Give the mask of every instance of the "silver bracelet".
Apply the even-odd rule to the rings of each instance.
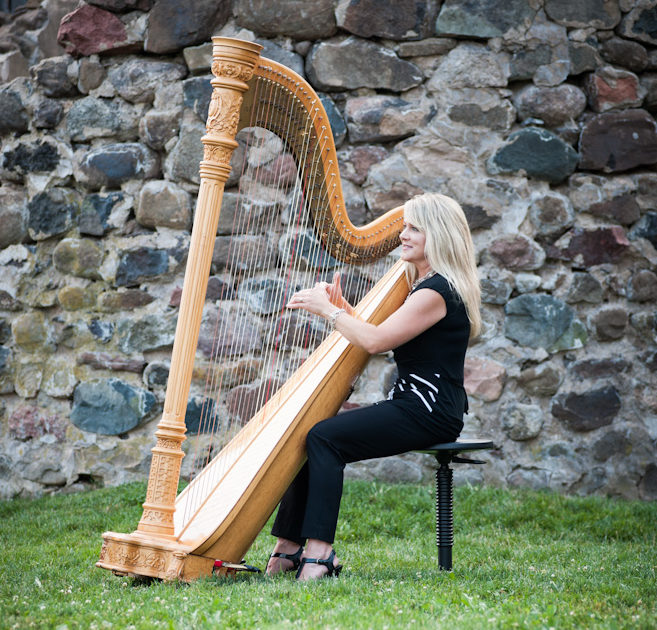
[[[337,317],[342,313],[346,312],[345,309],[337,309],[331,313],[327,318],[329,321],[332,329],[335,329]]]

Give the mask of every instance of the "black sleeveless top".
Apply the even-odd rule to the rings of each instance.
[[[470,325],[465,306],[459,295],[440,274],[435,274],[418,285],[412,292],[428,289],[438,292],[444,298],[447,309],[445,317],[425,331],[393,350],[395,360],[398,366],[399,378],[391,394],[393,398],[403,398],[406,392],[416,394],[430,412],[439,411],[443,414],[460,418],[467,409],[467,399],[463,387],[465,354],[468,346],[470,331]]]

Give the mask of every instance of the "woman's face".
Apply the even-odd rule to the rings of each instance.
[[[425,250],[426,235],[420,229],[409,221],[405,220],[403,229],[400,234],[400,238],[402,245],[401,259],[405,261],[418,265],[426,265]]]

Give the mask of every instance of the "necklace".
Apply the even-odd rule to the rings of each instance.
[[[428,272],[428,273],[421,277],[416,280],[412,283],[411,290],[412,291],[424,281],[430,278],[435,275],[435,271],[432,270]]]

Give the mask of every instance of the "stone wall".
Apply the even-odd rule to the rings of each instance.
[[[419,191],[438,190],[455,197],[466,210],[477,246],[483,291],[484,332],[471,348],[466,370],[471,409],[464,433],[492,437],[499,446],[485,467],[461,469],[461,480],[648,499],[657,499],[657,387],[657,250],[657,1],[653,0],[425,0],[196,0],[192,4],[167,0],[30,0],[23,9],[0,19],[0,497],[62,491],[145,478],[163,396],[193,212],[209,93],[210,36],[218,33],[261,42],[267,55],[304,74],[319,93],[332,119],[349,210],[355,221],[367,221]],[[411,480],[426,476],[426,463],[418,455],[352,466],[351,475]],[[364,404],[382,396],[392,368],[388,357],[377,356],[364,375],[349,404]],[[222,309],[237,287],[226,286],[220,235],[208,289],[208,308]],[[190,423],[198,412],[196,399],[190,400]],[[274,150],[268,160],[286,159]]]

